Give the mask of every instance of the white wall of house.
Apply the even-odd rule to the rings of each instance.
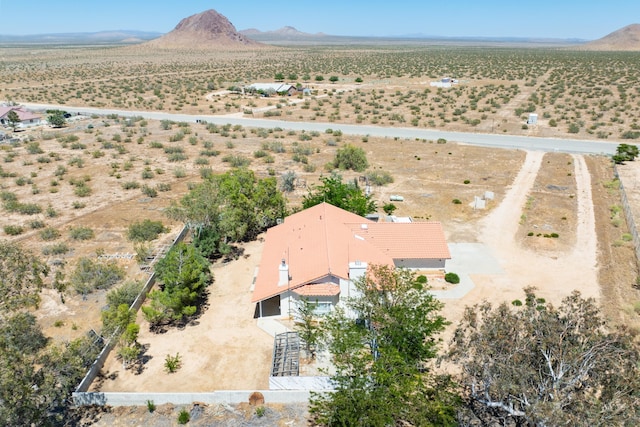
[[[394,259],[394,264],[396,268],[419,269],[445,269],[446,259]]]

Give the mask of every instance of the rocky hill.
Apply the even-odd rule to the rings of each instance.
[[[600,39],[588,43],[582,46],[582,49],[587,50],[614,51],[640,51],[640,24],[632,24],[623,28],[611,33]]]
[[[236,49],[255,48],[263,45],[239,33],[227,18],[216,11],[212,9],[201,13],[182,19],[172,31],[155,40],[145,43],[146,47],[170,49],[182,48],[211,50],[222,49]]]

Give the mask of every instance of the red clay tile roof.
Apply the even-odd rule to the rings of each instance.
[[[334,296],[340,294],[340,286],[330,283],[322,283],[320,284],[314,284],[304,285],[292,291],[301,296]]]
[[[252,302],[262,301],[279,294],[288,289],[295,289],[308,284],[325,282],[329,276],[348,279],[349,263],[356,261],[394,266],[393,259],[422,258],[450,258],[443,231],[440,223],[411,223],[407,224],[385,223],[376,223],[327,203],[322,203],[285,218],[284,222],[268,230],[252,298]],[[287,284],[278,287],[279,275],[279,266],[283,258],[288,265],[290,280]]]

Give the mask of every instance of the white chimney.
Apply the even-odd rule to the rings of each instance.
[[[278,286],[283,286],[288,284],[289,282],[289,268],[284,258],[283,258],[280,265],[279,266],[279,277]]]

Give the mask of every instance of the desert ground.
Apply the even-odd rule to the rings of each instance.
[[[640,294],[634,286],[639,270],[624,214],[620,215],[621,193],[610,160],[602,156],[485,148],[446,142],[341,135],[150,120],[97,116],[73,118],[64,129],[39,127],[9,134],[21,141],[0,145],[2,195],[39,206],[40,212],[29,215],[3,209],[2,238],[15,240],[42,256],[53,268],[71,276],[80,257],[109,257],[126,269],[127,280],[145,280],[148,275],[135,259],[136,245],[126,238],[129,225],[144,218],[159,221],[170,229],[150,245],[154,251],[170,242],[182,227],[165,216],[162,210],[179,199],[207,173],[225,172],[240,158],[260,177],[281,177],[286,171],[296,172],[298,187],[286,196],[291,207],[299,206],[302,196],[317,182],[338,148],[348,143],[364,148],[372,170],[388,172],[395,182],[372,189],[379,208],[394,194],[405,196],[395,215],[442,222],[450,244],[476,244],[497,268],[464,271],[475,286],[459,298],[445,298],[444,315],[455,325],[465,307],[486,300],[496,303],[522,298],[523,288],[534,285],[545,299],[555,304],[574,290],[598,300],[608,321],[640,330]],[[617,53],[554,52],[535,49],[525,54],[515,49],[484,50],[423,48],[313,49],[199,55],[192,53],[151,55],[133,48],[4,49],[2,53],[10,67],[0,71],[0,100],[88,106],[230,116],[272,117],[286,120],[406,126],[505,134],[600,139],[615,144],[638,139],[637,55]],[[145,360],[140,373],[128,370],[112,355],[93,389],[105,391],[207,391],[219,389],[266,389],[273,339],[256,325],[250,300],[250,286],[263,244],[260,240],[244,244],[244,256],[230,262],[216,262],[206,311],[190,325],[160,334],[151,332],[145,320],[138,314]],[[104,307],[106,290],[81,296],[68,288],[63,299],[55,290],[46,289],[37,315],[46,334],[62,342],[101,328],[100,310]],[[254,97],[226,89],[255,81],[271,81],[276,72],[284,72],[312,89],[313,97]],[[182,368],[174,375],[163,371],[164,356],[178,352],[183,358]],[[634,194],[636,163],[619,168],[627,193]],[[431,87],[428,82],[454,76],[460,83],[449,89]],[[485,210],[472,208],[474,197],[493,192]],[[72,231],[82,226],[94,231],[89,240],[73,239]],[[539,113],[538,126],[526,126],[528,112]],[[342,170],[345,181],[363,175]],[[636,209],[640,200],[629,197]]]

